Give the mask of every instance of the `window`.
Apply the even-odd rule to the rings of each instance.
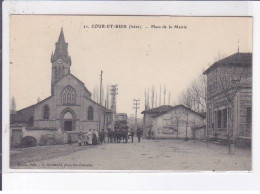
[[[88,120],[93,120],[94,119],[93,116],[93,110],[92,106],[89,106],[88,111]]]
[[[246,119],[247,123],[251,124],[252,120],[252,108],[251,107],[247,107],[247,111],[246,116],[247,118]]]
[[[68,86],[63,90],[62,95],[62,104],[76,104],[76,93],[74,89],[70,86]]]
[[[31,117],[28,122],[28,126],[31,127],[33,127],[34,123],[34,117]]]
[[[223,127],[226,128],[227,128],[227,109],[224,109],[223,112]]]
[[[218,110],[217,115],[217,127],[220,128],[221,128],[221,112],[222,114],[221,110]]]
[[[63,118],[67,120],[70,120],[74,118],[71,112],[67,111],[64,115],[64,117]]]
[[[49,109],[48,105],[45,105],[43,108],[43,119],[49,119]]]

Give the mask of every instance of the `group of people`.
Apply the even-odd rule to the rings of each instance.
[[[117,143],[115,142],[120,143],[121,141],[122,138],[123,140],[123,142],[127,143],[128,142],[128,138],[132,138],[131,139],[132,144],[134,141],[134,136],[135,132],[134,129],[129,129],[131,130],[125,129],[117,129],[113,131],[110,129],[109,128],[107,133],[106,133],[103,128],[101,131],[95,133],[93,132],[84,133],[81,131],[79,132],[78,137],[78,146],[90,144],[95,145],[101,143],[99,144],[105,143],[105,138],[107,135],[108,139],[108,143],[113,143],[111,142]],[[140,144],[141,141],[142,131],[139,127],[136,131],[136,135]]]
[[[122,138],[123,142],[127,143],[128,142],[128,138],[132,138],[131,139],[132,144],[134,141],[134,135],[135,133],[134,129],[129,129],[131,130],[125,129],[115,129],[114,131],[110,129],[108,129],[108,133],[107,134],[108,138],[108,142],[113,143],[111,142],[117,143],[115,142],[120,143]],[[137,129],[136,131],[136,135],[138,139],[139,144],[140,143],[142,134],[142,130],[141,129]]]

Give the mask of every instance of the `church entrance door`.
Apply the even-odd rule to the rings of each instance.
[[[65,121],[64,124],[64,130],[67,131],[72,131],[72,121]]]

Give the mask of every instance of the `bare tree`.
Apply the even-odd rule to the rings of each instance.
[[[197,105],[197,109],[199,112],[203,112],[206,108],[207,92],[207,83],[206,76],[200,75],[193,81],[191,87],[194,93],[194,100],[195,100]]]
[[[154,99],[155,95],[154,86],[152,86],[151,93],[151,107],[154,108]]]
[[[10,110],[11,114],[14,114],[16,111],[16,105],[14,96],[12,96],[11,105],[11,112]]]
[[[191,83],[189,87],[179,96],[179,103],[183,104],[189,108],[197,112],[204,112],[206,108],[207,91],[207,87],[206,76],[200,75],[197,76]]]
[[[157,107],[157,92],[155,92],[155,107]]]
[[[188,88],[183,92],[182,93],[179,97],[178,100],[179,98],[179,103],[182,104],[191,109],[193,109],[192,105],[193,99],[192,95],[191,94],[191,90],[192,89]]]
[[[166,88],[164,84],[164,92],[163,90],[164,98],[164,104],[165,106],[165,102],[166,92]]]
[[[150,94],[150,89],[148,88],[147,101],[147,105],[148,109],[150,109],[149,98],[150,98],[149,94],[150,96],[149,92]]]
[[[168,105],[172,104],[171,103],[171,92],[169,90],[168,99]]]
[[[159,106],[161,106],[161,85],[160,83],[160,87],[159,100]]]

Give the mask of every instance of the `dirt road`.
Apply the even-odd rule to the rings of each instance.
[[[182,170],[187,171],[208,170],[212,171],[225,170],[251,170],[251,153],[249,150],[237,149],[234,154],[230,155],[229,156],[227,147],[218,145],[211,144],[207,147],[206,142],[198,142],[178,140],[146,140],[142,139],[141,143],[137,143],[137,138],[134,143],[119,143],[121,144],[113,143],[86,147],[64,155],[55,157],[50,159],[37,161],[32,160],[20,166],[16,166],[16,168],[34,168],[77,169],[100,170]],[[63,145],[68,147],[69,145]]]

